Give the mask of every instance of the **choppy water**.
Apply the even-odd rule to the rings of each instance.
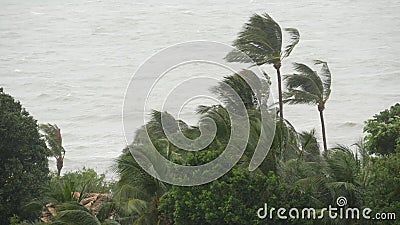
[[[400,100],[400,60],[398,52],[400,48],[400,2],[395,0],[367,1],[358,0],[316,1],[235,1],[203,1],[196,3],[176,0],[163,2],[151,1],[9,1],[0,0],[0,86],[4,87],[5,91],[21,101],[25,108],[41,123],[56,123],[61,127],[67,152],[65,170],[77,169],[84,166],[91,167],[103,172],[108,170],[114,158],[118,156],[125,145],[121,119],[124,92],[133,73],[146,58],[163,48],[176,43],[192,40],[210,40],[230,44],[242,26],[253,13],[267,12],[284,27],[297,27],[301,33],[301,40],[289,60],[284,62],[283,73],[291,71],[290,63],[294,61],[309,63],[314,59],[328,60],[333,77],[332,94],[326,109],[327,131],[329,146],[337,143],[352,144],[362,137],[363,121]],[[286,106],[285,115],[300,131],[315,127],[319,132],[319,119],[315,106]],[[275,78],[272,66],[266,66],[265,70]],[[141,118],[134,123],[142,124]]]

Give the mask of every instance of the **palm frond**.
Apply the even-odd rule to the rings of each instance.
[[[78,210],[74,209],[76,210],[67,210],[59,212],[54,223],[57,224],[65,224],[84,225],[100,225],[100,223],[97,218],[88,212],[82,210]]]
[[[266,63],[272,63],[279,62],[282,45],[282,34],[280,26],[266,13],[261,15],[256,14],[251,17],[248,23],[245,24],[242,31],[238,34],[238,38],[234,41],[233,45],[238,49],[231,52],[224,58],[230,62],[244,62],[248,63],[252,60],[258,65]]]
[[[126,207],[125,207],[128,212],[138,214],[138,215],[145,214],[149,210],[151,203],[148,202],[140,199],[128,199],[126,203]]]
[[[318,85],[312,77],[302,74],[293,74],[291,75],[285,76],[286,87],[289,89],[298,89],[309,93],[313,95],[318,96],[319,99],[322,99],[322,91],[318,86]]]
[[[342,145],[338,145],[337,147],[333,148],[331,152],[327,155],[326,162],[328,163],[328,167],[331,175],[336,181],[355,183],[359,172],[360,166],[360,162],[356,159],[355,155],[349,147]]]
[[[358,192],[360,188],[351,183],[347,182],[341,182],[337,181],[339,182],[330,182],[326,184],[328,188],[335,190],[339,190],[342,189],[349,193],[352,192]]]
[[[315,89],[317,89],[319,93],[319,95],[322,95],[323,93],[323,85],[321,79],[318,75],[316,71],[312,70],[311,68],[304,64],[298,63],[294,63],[293,66],[294,69],[302,75],[309,77],[313,82],[315,86]],[[315,91],[314,93],[316,93]]]
[[[117,221],[109,219],[105,219],[101,224],[102,225],[119,225],[121,224],[117,222]]]
[[[319,100],[319,97],[315,95],[308,92],[302,90],[292,89],[288,89],[288,91],[283,94],[284,98],[284,103],[293,104],[309,104],[314,105],[312,104],[317,104]]]
[[[304,189],[311,188],[315,190],[322,189],[326,182],[326,177],[320,175],[316,175],[314,176],[310,176],[300,179],[294,183],[300,186],[306,188]]]
[[[331,73],[328,66],[327,62],[326,62],[319,60],[315,60],[314,63],[316,65],[322,64],[322,67],[320,73],[319,73],[324,86],[323,91],[324,89],[324,101],[328,100],[329,97],[331,92]]]
[[[233,74],[235,75],[225,77],[219,84],[211,89],[212,92],[218,95],[221,100],[229,107],[233,108],[240,107],[236,104],[239,102],[244,104],[246,108],[251,108],[255,107],[255,95],[251,88],[241,76],[237,74]],[[241,101],[238,101],[237,97],[240,97]]]
[[[219,107],[223,107],[220,105],[213,105],[207,106],[209,105],[205,106],[207,105],[201,105],[196,109],[196,113],[199,114],[205,114],[209,111],[211,111]]]
[[[320,157],[320,151],[317,139],[315,136],[315,129],[313,129],[309,132],[305,131],[299,134],[299,137],[301,145],[301,153],[302,155],[304,160],[308,161],[312,161],[314,162],[319,161]]]
[[[42,132],[43,132],[46,143],[52,153],[52,156],[56,158],[62,158],[65,153],[65,149],[62,146],[62,137],[60,132],[60,128],[55,124],[51,124],[50,123],[46,124],[40,124],[39,127]]]
[[[293,50],[295,46],[299,43],[300,35],[299,31],[297,29],[293,28],[285,28],[284,30],[289,33],[290,37],[290,44],[286,46],[282,56],[282,59],[288,57]]]

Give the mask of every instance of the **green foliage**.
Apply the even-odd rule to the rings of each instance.
[[[374,213],[391,212],[396,213],[397,222],[400,221],[399,215],[400,209],[400,153],[394,153],[389,156],[381,158],[374,158],[373,163],[370,169],[371,173],[369,179],[369,184],[366,190],[365,201],[365,207],[368,207],[372,209]],[[374,221],[374,224],[395,224],[393,220],[388,220],[386,221]]]
[[[76,171],[67,172],[62,176],[62,180],[68,180],[78,184],[78,188],[83,188],[84,185],[85,187],[85,192],[90,193],[109,193],[111,190],[112,183],[106,181],[105,178],[105,173],[99,174],[93,169],[83,167],[83,169]],[[58,178],[54,178],[52,179],[56,179]]]
[[[308,196],[300,193],[298,189],[289,186],[280,182],[278,177],[271,172],[267,175],[255,172],[249,172],[246,168],[236,167],[219,179],[204,185],[193,187],[178,187],[174,186],[161,200],[160,205],[160,209],[167,221],[173,221],[175,225],[194,224],[221,224],[239,224],[243,225],[248,224],[265,224],[265,222],[257,217],[257,210],[262,207],[267,203],[271,207],[307,206]],[[285,221],[284,223],[278,219],[268,220],[268,224],[307,224],[307,221]]]
[[[229,108],[239,108],[240,106],[238,102],[236,102],[237,96],[241,99],[241,103],[243,103],[246,109],[256,108],[263,104],[262,99],[268,99],[269,95],[269,87],[270,83],[268,75],[264,74],[267,80],[266,82],[260,82],[260,78],[258,78],[256,74],[250,70],[243,70],[238,73],[230,76],[227,76],[212,89],[214,93],[216,93],[225,105],[225,107]]]
[[[70,201],[78,201],[79,197],[74,196],[74,193],[77,192],[84,194],[85,193],[109,193],[111,190],[111,184],[105,181],[105,174],[98,175],[93,169],[89,169],[83,168],[84,169],[72,172],[66,172],[63,176],[59,177],[52,177],[47,193],[48,199],[45,199],[45,201],[56,203],[62,203]]]
[[[272,64],[276,70],[277,74],[280,117],[283,121],[283,105],[282,90],[280,69],[282,60],[290,55],[290,54],[299,41],[300,35],[297,29],[293,28],[286,28],[285,31],[287,31],[290,37],[289,43],[283,51],[282,46],[282,31],[280,26],[266,13],[261,15],[255,14],[250,18],[249,22],[245,24],[242,30],[238,35],[237,39],[232,44],[237,48],[226,55],[225,59],[229,62],[238,62],[251,63],[255,65]]]
[[[367,148],[372,155],[374,153],[384,155],[388,155],[395,152],[400,152],[400,104],[398,103],[394,105],[388,110],[387,109],[374,116],[373,119],[367,120],[363,131],[367,133],[365,137],[366,145]]]
[[[33,222],[21,221],[21,218],[19,216],[15,215],[9,218],[9,224],[12,225],[46,225],[46,223],[40,222]]]
[[[9,95],[5,94],[1,88],[0,90],[0,184],[0,224],[9,224],[8,218],[16,214],[22,219],[28,219],[35,218],[39,212],[28,213],[24,211],[24,206],[33,199],[42,196],[44,187],[47,186],[50,179],[48,175],[49,171],[47,158],[50,154],[44,141],[40,139],[37,122],[33,119],[25,109]]]
[[[331,74],[328,67],[327,63],[317,60],[314,65],[322,64],[322,70],[318,73],[307,66],[303,64],[297,63],[294,64],[294,68],[297,73],[291,75],[285,76],[287,91],[285,94],[285,102],[292,104],[306,104],[319,105],[323,110],[325,104],[329,97],[331,92]]]
[[[89,203],[85,198],[89,197],[91,193],[95,193],[106,194],[111,192],[112,184],[105,181],[105,174],[98,174],[92,169],[84,168],[81,170],[66,173],[60,177],[52,177],[51,183],[48,189],[47,198],[42,200],[42,205],[49,203],[53,204],[57,213],[57,217],[51,218],[53,224],[101,224],[118,224],[117,222],[109,219],[110,216],[115,208],[114,202],[107,200],[94,199],[89,208],[85,208],[84,205]]]
[[[297,133],[288,121],[276,121],[276,134],[269,153],[258,169],[252,172],[248,172],[248,164],[258,140],[261,126],[260,114],[257,108],[250,107],[246,110],[250,116],[250,137],[245,153],[237,165],[229,172],[219,179],[205,185],[190,187],[169,186],[158,182],[141,169],[126,149],[118,162],[121,176],[120,184],[124,184],[115,195],[122,199],[120,213],[127,209],[131,220],[124,223],[121,216],[120,224],[144,224],[265,224],[266,221],[257,218],[256,211],[266,203],[271,207],[298,208],[312,207],[320,209],[336,205],[336,200],[340,195],[347,198],[347,206],[361,208],[367,204],[374,209],[381,207],[389,212],[398,211],[398,188],[395,183],[399,182],[396,176],[390,175],[389,170],[398,175],[399,164],[398,159],[379,165],[380,159],[371,159],[362,142],[350,147],[339,145],[322,155],[314,131]],[[186,165],[200,165],[215,159],[224,149],[230,133],[230,123],[227,111],[222,105],[208,107],[204,106],[199,108],[199,113],[213,119],[219,128],[213,143],[202,151],[186,153],[169,143],[162,129],[160,121],[161,113],[154,113],[152,120],[145,126],[150,129],[149,134],[160,153],[174,162]],[[331,220],[327,216],[322,220],[269,220],[267,224],[366,224],[371,221],[344,219]],[[170,116],[170,119],[181,125],[181,131],[193,139],[199,135],[198,127],[190,127]],[[317,89],[325,101],[331,92],[323,88],[331,82],[325,80],[316,85],[323,89]],[[147,147],[138,135],[130,150]],[[374,200],[372,196],[379,196],[379,200]],[[304,90],[314,88],[306,85]],[[159,187],[166,187],[161,192]],[[328,74],[326,66],[324,74]],[[394,201],[387,201],[390,197]],[[381,179],[390,180],[386,182]]]
[[[320,148],[316,137],[315,136],[315,129],[310,130],[309,132],[305,131],[299,133],[299,139],[300,147],[301,151],[299,157],[305,161],[306,162],[318,162],[320,159]]]
[[[290,28],[285,29],[288,33],[290,37],[290,42],[282,51],[282,31],[280,26],[266,13],[261,15],[255,14],[250,18],[249,22],[245,24],[242,30],[238,35],[237,39],[232,43],[238,50],[231,51],[226,57],[226,59],[231,62],[243,62],[247,63],[251,62],[248,57],[258,65],[261,65],[266,63],[275,65],[280,64],[282,59],[289,56],[295,46],[298,44],[300,35],[296,29]]]
[[[158,218],[158,210],[157,208],[159,199],[167,190],[167,186],[161,182],[147,174],[138,164],[130,153],[128,148],[126,148],[121,156],[117,160],[115,168],[121,179],[115,184],[114,193],[114,200],[116,204],[116,213],[115,217],[118,222],[124,225],[137,224],[157,224]]]
[[[91,212],[81,205],[75,202],[66,202],[56,206],[57,211],[57,215],[51,223],[51,225],[63,225],[67,224],[82,225],[100,225],[100,222]]]
[[[323,111],[326,103],[329,98],[331,91],[331,74],[327,63],[319,60],[316,60],[314,64],[317,65],[322,65],[320,72],[318,73],[307,66],[303,64],[298,63],[294,63],[295,74],[292,74],[285,77],[287,90],[284,94],[285,102],[291,104],[306,104],[317,105],[320,116],[323,140],[324,148],[324,152],[327,153],[327,145],[325,129],[325,124],[323,115]]]
[[[202,115],[199,123],[205,127],[191,126],[165,112],[153,111],[149,122],[137,131],[133,142],[116,161],[115,169],[120,179],[114,184],[106,183],[104,174],[98,174],[92,169],[85,169],[60,175],[65,154],[60,129],[54,124],[40,125],[44,139],[40,139],[37,123],[12,97],[0,90],[0,224],[25,225],[37,221],[40,210],[49,210],[50,225],[119,225],[144,224],[171,225],[202,224],[206,225],[241,224],[393,224],[393,221],[335,220],[327,218],[320,220],[281,220],[275,216],[267,221],[257,217],[257,211],[267,203],[269,207],[296,208],[300,209],[310,207],[318,209],[337,205],[336,200],[339,196],[347,197],[347,207],[369,207],[375,212],[400,212],[400,107],[399,103],[368,120],[364,129],[367,133],[365,146],[361,143],[350,147],[339,145],[327,152],[324,121],[322,112],[331,93],[331,74],[326,62],[317,60],[314,64],[322,67],[318,73],[304,64],[294,63],[295,74],[285,76],[287,91],[284,95],[286,103],[317,105],[321,119],[325,154],[321,155],[315,131],[297,133],[293,126],[283,116],[280,67],[283,59],[288,57],[299,41],[299,32],[293,28],[286,28],[290,38],[286,47],[282,43],[282,29],[268,14],[252,16],[234,42],[236,49],[226,56],[227,61],[252,63],[256,65],[273,64],[278,76],[280,116],[269,131],[275,131],[273,141],[268,155],[257,169],[251,172],[248,168],[260,138],[260,134],[265,122],[261,118],[260,107],[266,105],[269,95],[269,77],[265,74],[267,83],[259,82],[252,71],[246,70],[225,78],[213,90],[222,101],[223,105],[199,106],[198,113]],[[148,134],[153,145],[162,156],[175,163],[190,166],[202,165],[215,159],[224,151],[231,135],[230,111],[240,116],[245,113],[237,110],[242,102],[245,107],[250,124],[250,134],[244,154],[237,164],[225,175],[214,181],[200,186],[186,187],[172,186],[156,179],[142,169],[130,152],[138,151],[148,158],[155,157],[147,153],[151,144],[144,138]],[[210,118],[217,127],[216,135],[210,145],[199,151],[186,151],[174,145],[170,140],[180,133],[193,141],[202,134],[209,135],[208,128],[212,126]],[[58,177],[53,176],[49,182],[47,156],[54,156],[57,161]],[[112,193],[112,200],[110,195],[89,195],[89,193]],[[158,165],[152,165],[154,170],[158,172]],[[51,213],[54,205],[57,215]],[[238,96],[242,101],[235,101]]]
[[[62,139],[61,135],[60,130],[56,124],[41,124],[39,127],[42,132],[43,130],[45,139],[53,156],[57,158],[62,157],[63,157],[65,153],[65,149],[62,146]]]
[[[223,102],[231,103],[233,98],[234,100],[236,96],[231,96],[229,95],[236,94],[240,95],[240,97],[243,103],[246,108],[251,108],[255,107],[255,96],[251,88],[241,76],[236,74],[236,75],[225,77],[223,81],[219,85],[215,87],[215,92],[219,94],[221,99],[227,99]],[[232,88],[235,88],[234,92],[230,90],[232,90]]]
[[[328,205],[336,206],[336,199],[341,196],[347,197],[347,207],[355,207],[362,209],[364,201],[364,193],[366,185],[365,179],[366,173],[365,172],[369,167],[369,159],[360,157],[364,149],[359,148],[363,145],[357,145],[354,149],[344,146],[338,146],[334,148],[326,154],[315,156],[310,160],[306,160],[301,158],[290,160],[281,165],[279,172],[280,178],[288,185],[294,185],[299,187],[302,193],[307,193],[310,197],[308,200],[310,205],[314,208],[319,209],[328,207]],[[311,224],[365,224],[359,220],[343,219],[330,219],[327,215],[321,220],[314,220]]]
[[[60,176],[63,165],[65,154],[65,150],[62,145],[62,138],[60,128],[55,124],[41,124],[39,127],[42,132],[44,133],[44,137],[53,157],[56,159],[57,175]]]
[[[79,192],[83,191],[83,187],[79,188],[77,183],[76,185],[76,181],[60,179],[54,179],[54,177],[51,181],[48,192],[47,191],[47,196],[49,196],[49,200],[47,202],[57,203],[61,203],[71,201],[78,201],[78,198],[74,196],[74,192]]]

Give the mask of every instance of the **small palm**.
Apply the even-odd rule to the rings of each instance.
[[[56,159],[58,174],[59,177],[63,166],[63,161],[65,154],[65,150],[62,145],[62,138],[60,128],[55,124],[41,124],[40,126],[40,130],[44,133],[44,137],[53,157]]]
[[[324,148],[325,152],[327,151],[325,130],[325,126],[322,112],[325,108],[325,104],[329,98],[331,91],[331,74],[327,63],[319,60],[315,61],[315,65],[322,65],[321,71],[318,73],[307,66],[303,64],[297,63],[294,64],[294,68],[297,73],[286,76],[286,82],[287,92],[284,93],[285,102],[292,104],[306,104],[317,105],[318,109],[320,113],[323,137],[324,141]]]

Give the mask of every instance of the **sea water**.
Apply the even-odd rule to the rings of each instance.
[[[400,48],[400,2],[392,0],[364,1],[360,0],[314,1],[263,1],[259,0],[245,1],[185,1],[181,0],[163,1],[104,1],[100,0],[80,1],[1,1],[0,2],[0,87],[20,101],[39,123],[55,123],[61,128],[66,155],[63,171],[79,169],[84,166],[94,168],[111,176],[110,168],[126,144],[122,123],[122,109],[125,91],[133,74],[146,59],[161,49],[177,43],[194,40],[207,40],[230,44],[252,14],[268,12],[282,27],[295,27],[301,32],[301,40],[288,59],[283,62],[282,74],[292,73],[291,62],[301,62],[311,65],[312,60],[320,59],[328,62],[332,73],[332,92],[325,111],[328,145],[332,147],[337,143],[351,145],[363,137],[364,121],[400,100],[400,60],[398,52]],[[285,117],[290,120],[298,131],[316,129],[319,136],[320,126],[317,108],[313,106],[285,106]],[[261,67],[272,77],[274,95],[276,100],[276,75],[271,65]],[[194,105],[183,112],[183,116],[195,124]],[[142,115],[138,113],[131,121],[139,127],[144,123]],[[195,75],[206,71],[188,69],[186,75]],[[179,82],[182,78],[177,74],[171,77],[170,82]],[[55,170],[55,162],[50,162],[51,168]],[[229,73],[216,74],[221,78]],[[158,94],[163,95],[162,89]]]

